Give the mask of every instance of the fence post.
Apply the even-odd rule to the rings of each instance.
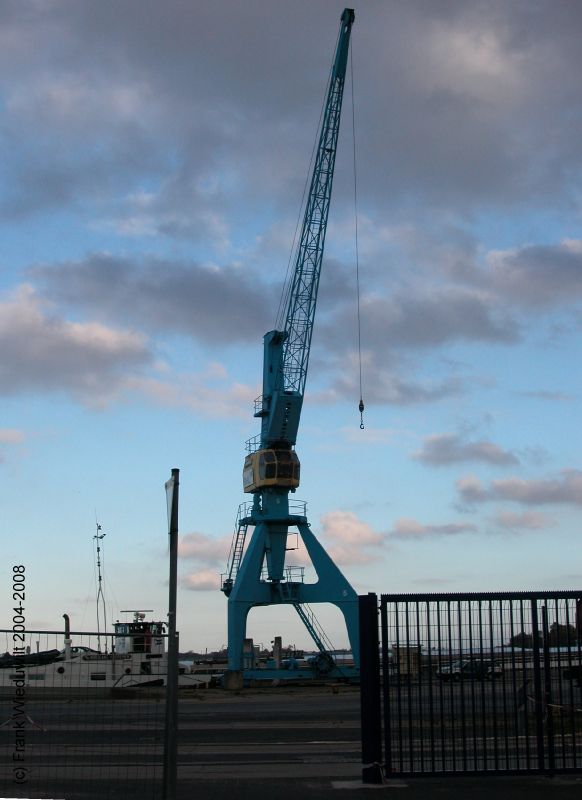
[[[370,593],[359,597],[360,660],[361,702],[362,773],[362,781],[366,784],[379,784],[384,782],[382,763],[382,734],[381,711],[380,667],[377,594]]]
[[[169,574],[168,637],[167,672],[166,681],[166,710],[164,752],[163,795],[164,800],[175,800],[176,794],[177,766],[177,726],[178,704],[178,669],[179,637],[176,622],[178,535],[179,469],[172,469],[172,477],[165,484],[167,501],[170,555]]]
[[[537,598],[531,599],[531,611],[533,642],[534,697],[535,701],[537,753],[539,771],[543,772],[545,768],[545,757],[544,738],[543,701],[540,658],[542,654],[537,603]]]
[[[542,608],[543,655],[544,673],[544,704],[546,725],[548,762],[547,774],[553,776],[555,769],[554,727],[553,719],[552,696],[551,668],[550,651],[550,641],[547,608],[545,604]]]

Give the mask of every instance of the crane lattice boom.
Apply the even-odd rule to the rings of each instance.
[[[344,86],[350,32],[355,13],[347,8],[343,14],[336,59],[332,71],[315,163],[298,247],[285,324],[286,339],[283,350],[282,369],[285,389],[303,394],[305,386],[321,268],[332,188]]]
[[[262,418],[260,442],[258,448],[248,448],[251,453],[269,449],[281,452],[292,448],[296,442],[305,388],[332,187],[351,29],[355,16],[353,10],[346,8],[342,14],[340,31],[325,104],[318,144],[296,257],[289,295],[284,330],[267,332],[264,342],[263,395],[259,399],[255,416]],[[257,458],[246,461],[245,491],[255,491],[259,486],[255,479],[251,479],[251,465],[255,474],[259,468]],[[299,475],[297,462],[296,475],[286,478],[282,475],[283,483],[262,485],[277,485],[290,489],[297,488]]]

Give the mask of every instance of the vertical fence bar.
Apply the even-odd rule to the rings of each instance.
[[[571,607],[566,600],[567,618],[567,624],[573,628],[573,636],[568,648],[567,659],[568,693],[568,700],[570,708],[569,722],[572,733],[571,739],[572,743],[572,749],[571,754],[572,762],[571,764],[575,769],[578,763],[577,750],[579,742],[577,742],[577,715],[575,711],[575,695],[574,690],[575,682],[575,678],[573,666],[573,656],[576,657],[576,644],[577,642],[578,654],[577,662],[578,681],[577,686],[582,690],[582,662],[580,658],[580,649],[582,645],[582,629],[577,629],[576,623],[576,610],[578,601],[574,600]],[[578,708],[582,708],[582,691],[579,690],[580,699]],[[582,719],[580,719],[580,730],[582,730]],[[570,609],[574,618],[570,618]]]
[[[524,601],[520,599],[520,618],[522,639],[521,640],[521,662],[522,684],[523,708],[523,715],[525,738],[525,747],[526,769],[530,770],[531,760],[530,735],[529,712],[529,695],[532,690],[530,686],[531,679],[527,671],[525,629],[526,631],[524,607]],[[530,618],[530,622],[533,631],[533,623]]]
[[[362,781],[366,784],[378,784],[383,782],[382,757],[381,695],[380,686],[380,669],[377,594],[370,593],[359,597],[360,657],[362,754]]]
[[[492,736],[490,736],[489,723],[491,715],[490,704],[490,699],[483,690],[481,693],[481,719],[482,741],[483,763],[483,770],[488,771],[491,759],[491,749],[489,746],[490,739],[492,742]],[[487,628],[486,619],[489,600],[485,599],[479,601],[479,651],[482,655],[484,649],[489,646],[487,642]]]
[[[454,698],[454,689],[453,682],[455,678],[452,672],[453,646],[452,626],[451,613],[451,602],[447,599],[447,629],[449,653],[449,662],[451,666],[451,671],[449,679],[449,690],[450,708],[452,720],[450,729],[451,733],[451,741],[450,739],[452,762],[452,772],[456,771],[455,729]]]
[[[555,770],[554,724],[553,719],[551,675],[550,642],[547,608],[546,604],[542,608],[543,644],[544,684],[544,703],[546,723],[548,761],[548,774],[552,775]]]
[[[408,752],[410,771],[414,773],[414,741],[413,737],[412,698],[412,692],[413,668],[411,660],[410,620],[409,619],[409,603],[407,599],[404,604],[405,622],[405,631],[406,639],[405,643],[406,665],[406,700],[408,711]]]
[[[391,700],[391,666],[389,655],[388,612],[388,602],[383,595],[381,598],[381,649],[382,659],[381,663],[382,681],[382,690],[384,726],[384,757],[385,773],[389,775],[393,772],[392,747],[392,723]]]
[[[492,717],[493,727],[493,742],[494,764],[494,770],[499,771],[499,743],[497,723],[497,706],[494,688],[491,694]],[[493,605],[494,601],[491,597],[488,602],[489,639],[489,651],[492,655],[494,651],[494,624]]]
[[[519,699],[526,704],[525,690],[518,696],[517,679],[518,673],[516,665],[515,654],[515,635],[514,604],[510,600],[509,607],[509,632],[511,675],[510,675],[513,698],[513,717],[512,721],[513,729],[513,739],[516,752],[516,768],[520,770],[519,733]],[[508,668],[505,660],[501,664],[504,671]]]
[[[562,680],[562,662],[563,644],[567,645],[565,646],[566,653],[570,651],[570,632],[567,623],[568,614],[567,599],[564,603],[563,615],[561,613],[561,607],[557,598],[554,602],[555,608],[555,620],[558,625],[557,636],[557,647],[555,668],[558,682],[558,694],[557,701],[560,708],[560,712],[558,717],[560,750],[559,756],[561,761],[560,765],[563,769],[566,765],[566,717],[564,713],[565,702],[563,681]],[[562,629],[562,618],[566,619]],[[562,630],[565,630],[565,638],[562,634]],[[565,643],[562,638],[566,639]]]
[[[432,658],[432,645],[431,624],[430,603],[427,599],[426,604],[427,647],[428,659],[427,658],[428,678],[429,704],[430,728],[430,757],[431,769],[433,772],[436,768],[435,757],[435,733],[434,729],[435,725],[434,708],[433,682],[434,674],[434,668]]]
[[[504,641],[505,635],[504,600],[499,600],[499,624],[500,626],[498,647],[500,652],[501,673],[497,679],[495,651],[491,655],[491,674],[490,679],[492,683],[492,691],[495,692],[496,684],[501,685],[504,727],[505,755],[505,760],[504,769],[508,769],[510,762],[510,730],[508,718],[508,710],[506,681],[505,660],[505,646]],[[511,599],[508,603],[510,610],[512,603]]]
[[[576,661],[577,667],[576,671],[577,679],[577,700],[578,708],[582,708],[582,597],[579,596],[574,599],[575,607],[575,621],[577,645],[576,652]],[[573,720],[573,733],[574,745],[572,754],[574,767],[579,769],[582,768],[582,759],[580,759],[580,749],[577,749],[580,744],[576,739],[577,730],[582,731],[582,721],[579,714],[575,714],[573,704],[572,708]],[[572,686],[572,695],[573,693],[575,676],[572,667],[570,669],[570,679]],[[576,720],[576,727],[574,727],[574,720]]]
[[[425,741],[424,732],[423,709],[423,674],[422,651],[422,642],[420,618],[420,601],[416,599],[415,607],[416,643],[418,647],[418,690],[417,694],[418,700],[418,737],[420,741],[420,771],[424,773],[424,745]]]
[[[446,753],[445,746],[446,748],[445,703],[444,684],[441,677],[444,664],[442,657],[441,616],[441,601],[436,601],[437,623],[437,643],[438,648],[437,657],[437,669],[439,677],[439,708],[440,730],[440,748],[441,770],[444,770],[445,766]]]
[[[537,603],[537,598],[531,600],[532,629],[533,641],[533,660],[534,682],[534,690],[536,721],[536,732],[538,763],[538,767],[539,771],[544,771],[545,765],[544,730],[543,707],[543,700],[541,676],[541,647],[539,623]]]
[[[470,691],[471,709],[471,730],[472,736],[471,736],[473,755],[473,769],[477,769],[476,727],[476,711],[475,688],[475,682],[471,681]],[[475,657],[474,650],[472,616],[473,618],[473,606],[472,601],[468,601],[467,608],[467,624],[468,632],[469,658],[472,663]]]
[[[459,654],[461,666],[459,690],[460,698],[461,745],[462,747],[462,770],[467,772],[467,740],[466,721],[465,684],[463,671],[465,663],[464,641],[463,630],[463,611],[462,600],[457,601],[457,621],[459,648]]]
[[[403,717],[402,708],[402,685],[401,662],[400,639],[399,604],[397,600],[394,604],[394,621],[396,665],[397,667],[396,675],[397,681],[397,708],[398,730],[398,752],[399,768],[401,772],[404,770],[403,757],[403,732],[402,721]]]

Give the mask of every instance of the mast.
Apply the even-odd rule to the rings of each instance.
[[[104,626],[104,633],[107,634],[106,611],[105,600],[103,590],[103,580],[101,570],[101,558],[100,560],[101,548],[100,543],[105,537],[106,533],[100,533],[101,529],[101,525],[96,521],[96,534],[92,537],[96,544],[96,560],[98,575],[98,584],[96,600],[97,629],[98,635],[98,649],[101,650],[100,637],[101,628],[100,625],[100,603],[102,607]],[[105,649],[107,652],[107,636],[105,636]]]

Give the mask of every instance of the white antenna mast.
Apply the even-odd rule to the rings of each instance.
[[[101,532],[101,525],[96,521],[96,533],[93,538],[96,544],[96,559],[98,575],[98,584],[96,602],[97,623],[98,641],[98,648],[101,652],[100,634],[101,630],[100,623],[100,601],[102,607],[104,627],[105,634],[107,628],[106,617],[106,609],[103,588],[103,582],[101,570],[101,561],[100,556],[102,547],[101,543],[106,534]],[[107,652],[107,637],[105,637],[105,652]]]

